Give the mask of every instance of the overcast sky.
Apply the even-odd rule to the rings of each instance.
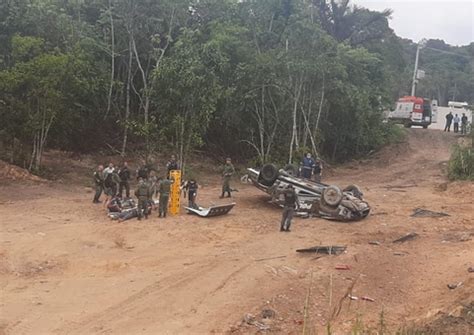
[[[386,8],[391,8],[393,12],[390,25],[397,35],[402,37],[412,39],[415,43],[424,38],[442,39],[449,44],[454,45],[467,45],[474,41],[474,0],[391,0],[352,0],[352,3],[361,6],[374,10],[382,10]]]

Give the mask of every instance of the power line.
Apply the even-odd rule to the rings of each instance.
[[[429,47],[427,47],[425,46],[424,48],[436,51],[443,53],[449,54],[461,57],[466,58],[470,60],[474,59],[472,57],[463,55],[448,51],[437,49]]]

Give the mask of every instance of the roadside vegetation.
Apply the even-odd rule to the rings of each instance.
[[[461,144],[456,144],[453,149],[449,163],[448,170],[448,175],[451,180],[474,180],[474,131],[471,130],[470,135],[464,138],[468,141],[466,141]]]
[[[409,93],[412,67],[416,45],[395,35],[388,25],[389,10],[378,12],[355,6],[348,1],[261,0],[257,1],[215,0],[194,1],[184,0],[98,0],[73,2],[62,0],[20,0],[0,2],[0,158],[35,171],[41,170],[43,152],[49,148],[78,152],[105,150],[125,156],[132,152],[142,152],[146,159],[157,152],[174,151],[184,164],[192,151],[198,148],[221,158],[229,155],[261,164],[270,161],[296,162],[303,151],[310,151],[332,162],[340,162],[362,156],[390,142],[396,129],[382,123],[382,114],[398,96]],[[439,40],[429,40],[420,64],[427,70],[427,78],[419,86],[419,94],[445,102],[453,96],[458,100],[473,102],[474,82],[470,61],[474,55],[474,44],[463,47],[452,47]],[[445,54],[428,48],[443,49]]]

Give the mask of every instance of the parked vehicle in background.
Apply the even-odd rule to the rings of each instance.
[[[431,101],[420,97],[410,96],[404,96],[398,100],[395,110],[390,112],[388,117],[389,121],[402,124],[406,127],[417,126],[421,126],[426,129],[432,122],[432,114]]]

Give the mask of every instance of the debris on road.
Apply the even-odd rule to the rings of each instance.
[[[474,273],[474,267],[469,267],[468,270],[469,273]]]
[[[316,253],[332,255],[339,255],[345,251],[346,251],[347,247],[345,246],[316,246],[316,247],[301,249],[297,249],[296,252],[307,253]]]
[[[266,319],[270,318],[274,318],[276,314],[274,310],[272,309],[263,309],[261,314],[262,316],[262,318]]]
[[[262,331],[269,330],[270,328],[270,326],[264,324],[256,320],[256,318],[251,314],[248,313],[244,315],[244,319],[243,320],[246,324],[255,326],[256,327],[260,330]]]
[[[284,255],[283,256],[279,256],[269,257],[265,258],[255,259],[255,261],[260,261],[271,260],[276,259],[285,258],[288,256]]]
[[[394,252],[393,255],[398,256],[404,256],[407,254],[403,252]]]
[[[342,264],[344,265],[336,265],[335,268],[337,270],[350,270],[350,266],[348,265]]]
[[[417,233],[413,232],[411,233],[409,233],[393,241],[393,243],[401,243],[412,240],[417,239],[419,235]]]
[[[375,302],[375,299],[365,296],[364,296],[360,298],[362,300],[371,302]]]
[[[360,297],[360,298],[356,296],[349,294],[346,296],[351,300],[359,300],[359,299],[364,301],[375,302],[375,299],[365,296]]]
[[[377,245],[377,246],[382,244],[378,241],[369,241],[368,243],[371,245]]]
[[[197,208],[185,207],[186,210],[191,214],[196,214],[201,217],[212,217],[217,216],[224,215],[230,212],[230,211],[236,204],[237,203],[233,203],[229,204],[213,206],[206,208],[201,207]]]
[[[442,212],[436,212],[429,210],[418,208],[416,208],[411,216],[412,217],[429,217],[433,218],[450,216],[449,214]]]
[[[454,289],[455,289],[459,287],[463,284],[463,282],[459,282],[455,284],[449,284],[447,285],[449,289],[453,290]]]

